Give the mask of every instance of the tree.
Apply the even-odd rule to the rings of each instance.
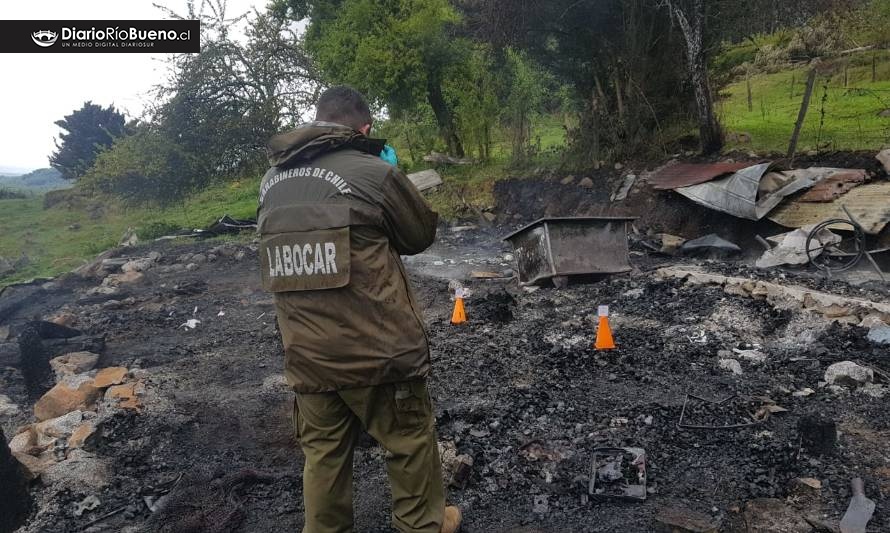
[[[65,131],[59,135],[61,142],[56,139],[56,150],[49,158],[50,165],[61,173],[63,178],[71,180],[79,178],[91,167],[97,155],[102,149],[111,145],[116,138],[126,133],[124,115],[117,111],[112,104],[106,109],[87,100],[81,108],[54,123]]]
[[[295,27],[285,20],[257,11],[232,18],[226,17],[226,0],[214,0],[201,4],[209,7],[210,13],[195,12],[191,3],[188,17],[202,19],[202,54],[178,54],[171,59],[170,80],[157,88],[159,105],[152,110],[152,118],[160,135],[174,141],[186,153],[199,158],[207,176],[229,176],[254,169],[265,164],[263,149],[268,138],[282,129],[302,122],[302,116],[316,99],[319,85],[311,62]],[[238,41],[230,37],[232,25],[246,23],[246,40]],[[170,12],[176,18],[185,18]]]
[[[506,72],[509,77],[508,88],[502,111],[503,119],[511,134],[512,154],[514,164],[521,164],[527,162],[531,155],[531,130],[534,119],[539,113],[543,103],[551,76],[539,66],[530,60],[525,53],[508,48],[506,52]]]
[[[188,154],[178,144],[146,124],[141,124],[134,134],[119,139],[110,147],[98,155],[94,164],[80,180],[79,186],[98,193],[115,196],[128,205],[153,204],[164,206],[181,201],[191,192],[207,184],[209,179],[198,157]]]
[[[677,21],[685,41],[685,51],[687,62],[687,69],[694,92],[699,125],[700,139],[702,153],[707,154],[718,152],[723,146],[722,132],[713,109],[713,99],[709,82],[704,34],[706,17],[704,0],[663,0],[670,13],[671,18]]]
[[[659,142],[664,123],[686,123],[693,98],[682,69],[682,42],[678,33],[664,22],[663,12],[654,9],[656,0],[456,0],[466,20],[465,28],[473,38],[490,42],[494,49],[512,47],[527,52],[529,58],[556,77],[557,85],[565,85],[570,91],[571,108],[578,109],[578,119],[569,130],[569,163],[585,166],[603,159],[620,159],[644,152],[655,153],[667,151]]]
[[[500,117],[502,107],[498,97],[502,89],[502,69],[496,64],[490,47],[483,44],[475,44],[467,52],[465,61],[449,69],[445,86],[446,100],[455,103],[454,108],[455,121],[464,149],[468,152],[474,148],[479,161],[487,162],[491,156],[492,131],[496,126]],[[414,119],[413,127],[418,127]]]
[[[463,62],[469,49],[453,32],[461,18],[447,0],[277,0],[272,7],[282,16],[297,19],[308,16],[306,44],[329,84],[344,83],[355,87],[386,107],[395,115],[410,113],[425,102],[431,107],[439,127],[441,137],[450,153],[461,156],[465,153],[457,131],[453,106],[446,96],[449,69]]]

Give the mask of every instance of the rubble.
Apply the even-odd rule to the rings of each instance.
[[[67,489],[80,494],[92,492],[101,489],[109,484],[111,471],[107,465],[107,461],[81,449],[70,450],[66,459],[46,467],[41,476],[44,483]]]
[[[737,375],[742,375],[743,371],[741,365],[738,360],[732,359],[719,359],[718,362],[718,366],[723,369],[731,372]]]
[[[89,495],[81,501],[74,506],[73,513],[76,516],[82,516],[84,512],[96,509],[102,504],[99,498],[94,495]]]
[[[829,219],[849,219],[843,208],[844,206],[855,216],[865,233],[873,235],[880,233],[890,220],[890,213],[886,209],[886,199],[890,193],[890,181],[874,181],[857,187],[831,202],[821,203],[790,201],[770,212],[767,218],[785,227],[796,228],[813,225]]]
[[[76,410],[58,417],[34,424],[34,431],[37,433],[38,443],[51,442],[53,438],[63,438],[67,439],[80,425],[83,419],[83,411]]]
[[[671,533],[718,533],[720,530],[721,521],[706,514],[694,511],[683,505],[678,503],[670,506],[665,506],[660,508],[655,518],[657,522],[667,527]]]
[[[50,365],[55,373],[57,382],[67,377],[86,372],[93,369],[96,365],[99,359],[99,354],[85,351],[73,352],[56,357],[50,360]]]
[[[875,323],[873,322],[868,333],[867,338],[873,343],[881,345],[890,345],[890,326],[883,323]],[[866,318],[862,320],[865,322]]]
[[[89,420],[85,420],[74,430],[68,438],[68,448],[82,448],[87,449],[92,447],[98,440],[99,435],[97,432],[99,426],[95,421]]]
[[[442,184],[443,182],[441,177],[437,171],[433,169],[411,173],[407,175],[408,178],[420,192],[434,188]]]
[[[824,379],[829,385],[840,385],[851,388],[855,388],[870,383],[874,380],[874,373],[872,369],[861,366],[851,361],[842,361],[831,365],[826,369]]]
[[[715,254],[725,256],[739,253],[742,250],[737,245],[722,238],[715,234],[711,234],[691,240],[685,241],[678,250],[682,253],[687,255],[708,254],[713,255]]]
[[[34,412],[37,419],[43,421],[58,417],[79,409],[87,409],[101,396],[101,390],[94,386],[91,379],[86,379],[75,385],[70,385],[63,381],[57,384],[35,403]]]
[[[823,483],[818,479],[807,477],[793,479],[790,487],[788,499],[795,507],[802,509],[809,509],[818,508],[821,502],[821,491]]]
[[[744,359],[754,364],[759,364],[764,363],[767,359],[767,355],[756,349],[741,349],[735,348],[732,350],[736,357]]]
[[[767,497],[779,500],[798,514],[836,522],[847,504],[846,482],[853,471],[879,478],[886,455],[884,402],[872,397],[886,390],[879,373],[887,350],[855,325],[885,323],[886,294],[876,285],[857,287],[799,272],[765,272],[731,263],[685,260],[698,266],[678,266],[673,258],[647,253],[632,239],[631,273],[610,276],[607,282],[573,283],[563,290],[525,291],[514,282],[466,278],[471,270],[496,273],[513,266],[491,230],[483,226],[456,233],[441,230],[439,246],[407,268],[427,325],[434,360],[430,383],[440,438],[455,445],[453,459],[442,461],[452,501],[465,507],[468,531],[648,531],[667,526],[654,520],[658,508],[686,506],[702,514],[703,524],[727,530],[744,519],[745,502]],[[22,533],[53,530],[172,531],[194,522],[208,528],[238,523],[245,532],[300,528],[302,518],[298,454],[291,425],[292,395],[281,375],[281,350],[271,297],[258,289],[256,251],[240,243],[150,243],[164,254],[145,274],[147,282],[118,288],[113,300],[133,302],[108,310],[101,300],[77,303],[98,281],[91,278],[60,281],[52,292],[29,300],[9,317],[14,335],[23,321],[64,311],[74,314],[85,333],[72,342],[108,337],[101,365],[133,369],[87,412],[69,435],[41,448],[31,426],[11,439],[33,476],[74,459],[104,462],[107,485],[101,489],[56,477],[31,483],[37,505]],[[596,448],[637,446],[647,449],[647,499],[629,505],[589,496],[592,451]],[[385,453],[369,440],[356,450],[356,530],[378,532],[389,525],[383,465]],[[838,394],[822,379],[828,366],[847,359],[875,371],[874,382]],[[0,389],[23,409],[4,429],[26,425],[30,406],[17,370],[0,374]],[[468,323],[458,329],[447,324],[452,308],[447,279],[460,279],[473,294],[467,301]],[[597,306],[609,304],[618,345],[611,351],[594,350]],[[247,468],[275,472],[269,482],[256,484],[228,476]],[[870,526],[879,532],[887,526],[886,498],[875,490],[877,509]],[[162,271],[186,254],[206,256],[192,271]],[[101,507],[77,517],[72,511],[91,494],[101,499]],[[685,236],[722,230],[722,218],[717,222],[707,229],[663,227]],[[481,258],[457,274],[435,275],[465,258]],[[726,403],[695,402],[683,408],[686,391]],[[48,356],[72,352],[73,348],[44,341]],[[735,359],[742,377],[721,368],[721,359]],[[818,494],[819,510],[806,508],[806,489]],[[610,195],[607,188],[576,191],[589,197]],[[732,350],[763,354],[757,365]],[[176,327],[189,319],[202,320],[194,331]],[[683,276],[653,274],[668,264]],[[814,490],[798,478],[819,479],[823,488]],[[828,421],[800,423],[811,413],[819,413]],[[90,522],[120,508],[121,512],[92,527]],[[520,224],[498,212],[501,223]],[[649,239],[649,228],[641,226],[640,239]],[[725,233],[747,248],[750,242]]]
[[[888,173],[890,173],[890,148],[881,150],[876,156],[876,159],[881,163],[884,169]]]
[[[681,279],[692,285],[714,285],[722,287],[735,286],[739,291],[752,297],[759,295],[780,308],[792,307],[798,309],[804,308],[815,311],[828,308],[833,305],[849,310],[851,314],[855,313],[858,324],[860,315],[864,317],[873,313],[890,314],[890,303],[872,301],[859,298],[841,296],[790,284],[783,284],[761,281],[753,281],[749,279],[709,273],[695,267],[685,266],[659,268],[656,273],[659,277]]]
[[[31,454],[32,449],[37,445],[37,433],[33,426],[27,426],[10,440],[8,444],[11,451],[15,454],[19,453],[26,454]]]
[[[123,273],[136,272],[144,272],[151,268],[155,262],[152,258],[148,257],[145,258],[133,259],[121,265],[121,270]]]
[[[784,533],[812,533],[812,527],[804,517],[781,500],[774,498],[760,498],[745,503],[744,518],[747,525],[747,531],[751,533],[763,533],[780,531]]]
[[[103,279],[103,286],[111,288],[117,288],[123,285],[127,285],[136,284],[142,282],[144,278],[144,273],[137,271],[130,271],[118,274],[110,274]]]
[[[132,409],[137,410],[141,409],[141,403],[138,398],[139,394],[139,383],[133,382],[119,385],[115,385],[108,388],[105,394],[105,400],[115,403],[119,408]]]
[[[128,369],[124,367],[108,367],[100,370],[93,379],[93,386],[100,388],[105,388],[122,383],[125,380],[128,373]]]
[[[20,407],[16,404],[6,395],[0,394],[0,417],[9,417],[17,414],[21,411]]]
[[[802,265],[808,263],[810,259],[806,251],[806,241],[813,228],[812,225],[772,237],[767,239],[777,244],[777,246],[765,252],[755,263],[758,268],[769,268],[782,265]],[[824,247],[841,241],[841,237],[827,229],[823,229],[813,240],[811,247],[819,252],[813,255],[820,255]]]
[[[686,241],[684,238],[674,235],[663,233],[661,233],[656,236],[660,239],[660,245],[659,252],[668,255],[675,255]]]

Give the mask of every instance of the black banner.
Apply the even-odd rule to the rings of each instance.
[[[200,52],[200,22],[196,20],[143,20],[121,21],[89,20],[45,21],[23,20],[1,20],[0,25],[0,53],[195,53]]]

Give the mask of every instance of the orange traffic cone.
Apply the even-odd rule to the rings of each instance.
[[[456,325],[464,323],[467,321],[464,305],[463,298],[460,296],[455,296],[455,303],[451,321],[452,324]]]
[[[608,315],[609,313],[608,306],[599,306],[598,310],[599,320],[596,334],[595,347],[598,350],[605,350],[616,348],[608,320]]]

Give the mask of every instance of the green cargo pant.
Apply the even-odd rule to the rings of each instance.
[[[362,427],[387,451],[386,464],[393,497],[393,525],[401,532],[439,533],[443,518],[445,499],[432,407],[425,380],[421,380],[314,394],[297,393],[294,416],[297,434],[305,457],[303,485],[305,525],[302,533],[345,533],[353,531],[353,459],[354,449]]]

